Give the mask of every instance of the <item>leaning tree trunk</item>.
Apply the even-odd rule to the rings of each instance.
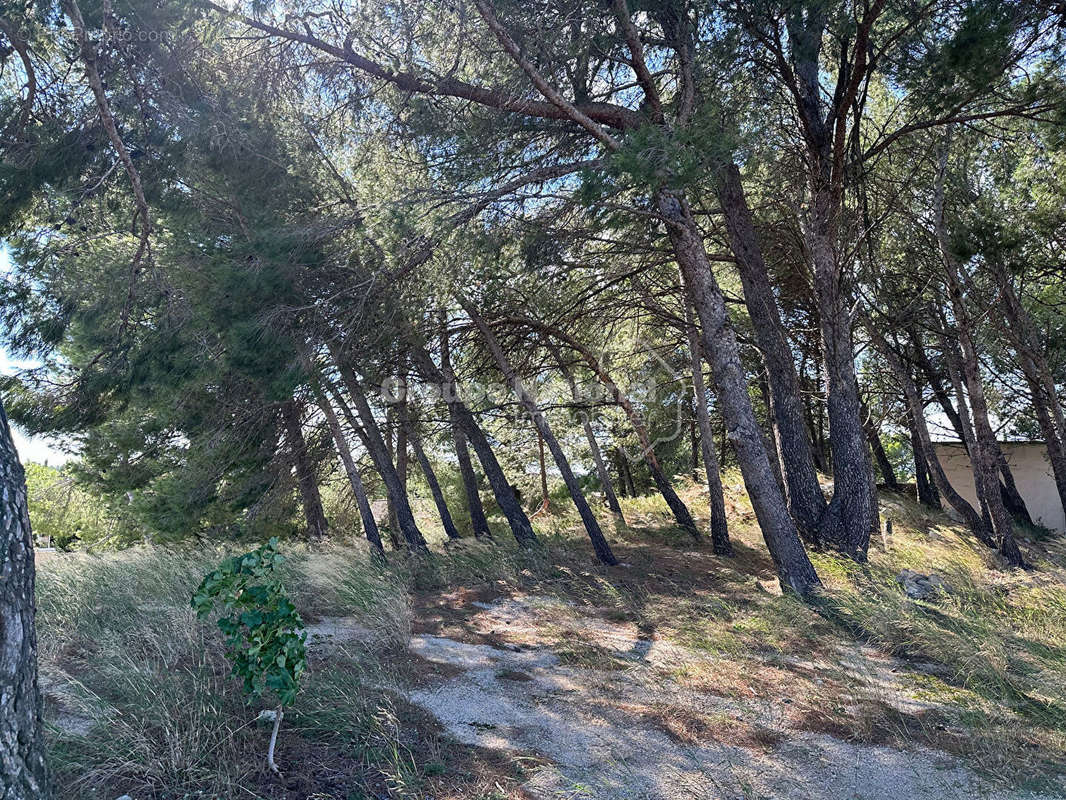
[[[428,485],[447,537],[451,540],[457,540],[461,538],[449,510],[440,484],[422,445],[421,441],[407,412],[405,407],[400,407],[401,424],[406,431],[408,440],[414,453]]]
[[[1025,562],[1014,538],[1012,521],[1002,498],[999,477],[999,449],[995,434],[991,426],[970,315],[963,296],[959,266],[948,239],[944,211],[944,177],[947,160],[947,149],[945,146],[941,159],[934,204],[935,230],[947,284],[948,294],[955,319],[961,356],[961,366],[973,418],[974,432],[973,450],[971,454],[975,483],[987,506],[993,535],[1000,553],[1012,566],[1023,566]]]
[[[46,764],[41,692],[38,683],[35,620],[35,588],[34,545],[28,513],[25,475],[13,443],[6,414],[0,401],[0,559],[0,798],[7,800],[41,800],[50,796],[50,783]]]
[[[316,478],[314,467],[308,455],[308,447],[302,431],[301,416],[295,401],[289,400],[281,405],[281,414],[295,470],[307,527],[308,539],[319,540],[327,535],[328,527]]]
[[[924,455],[932,479],[938,491],[983,543],[992,545],[993,541],[992,534],[983,516],[964,498],[956,491],[947,478],[936,454],[924,415],[924,406],[913,379],[900,358],[889,345],[881,332],[872,321],[866,318],[866,329],[877,350],[881,353],[890,369],[900,383],[907,406],[913,431]]]
[[[583,428],[597,473],[609,510],[624,520],[621,508],[611,479],[609,470],[604,460],[591,423],[590,414],[586,408],[578,411],[581,418]],[[557,350],[553,349],[553,353],[566,380],[571,390],[572,398],[576,406],[581,402],[580,394],[573,375],[559,355]]]
[[[703,360],[698,331],[690,305],[686,296],[684,300],[686,312],[686,327],[688,339],[696,415],[700,436],[700,442],[708,489],[712,545],[714,553],[725,556],[734,555],[728,532],[728,521],[725,508],[724,493],[718,461],[714,446],[707,402],[707,395],[703,372]]]
[[[981,494],[989,512],[991,525],[997,548],[1007,561],[1014,566],[1024,566],[1024,560],[1014,538],[1012,521],[1003,500],[999,478],[998,444],[988,416],[988,410],[982,381],[978,371],[976,351],[965,322],[961,322],[959,329],[963,358],[962,365],[968,391],[974,426],[974,443],[971,458],[976,485],[981,487]]]
[[[1061,504],[1066,509],[1066,418],[1050,368],[1038,343],[1036,324],[1022,303],[1005,269],[995,258],[989,264],[999,287],[999,298],[1005,324],[1004,329],[1016,352],[1021,369],[1030,390],[1034,412],[1044,440]]]
[[[678,525],[692,536],[696,541],[700,541],[700,533],[687,507],[671,485],[658,461],[650,434],[640,414],[629,399],[621,390],[601,363],[585,345],[559,328],[526,318],[510,318],[515,321],[535,328],[561,341],[580,355],[585,363],[610,393],[614,402],[624,411],[640,443],[642,457],[657,488],[667,504]]]
[[[996,447],[996,458],[1001,482],[1000,486],[1002,499],[1011,515],[1024,524],[1031,526],[1035,524],[1020,493],[1005,455],[997,440]]]
[[[890,490],[898,492],[900,488],[894,469],[881,441],[880,432],[877,425],[874,421],[867,405],[863,402],[861,408],[864,429],[879,470],[886,485]]]
[[[958,348],[951,343],[946,335],[942,331],[940,339],[949,378],[956,396],[957,406],[955,417],[958,432],[968,455],[973,456],[976,445],[975,425],[968,404],[964,387],[964,370],[961,364],[962,358]],[[998,472],[998,492],[1002,502],[1011,516],[1031,526],[1032,520],[1026,505],[1017,488],[1013,475],[998,443],[993,436],[994,456]],[[978,493],[983,508],[988,512],[988,505],[981,488]],[[950,400],[946,405],[941,403],[945,410],[950,407]],[[942,317],[941,322],[946,328],[946,322]]]
[[[686,201],[673,191],[660,190],[655,197],[656,205],[665,222],[674,254],[684,275],[687,294],[700,319],[703,349],[711,364],[719,401],[752,505],[783,587],[805,597],[812,594],[821,583],[805,551],[783,493],[774,475],[747,390],[747,383],[735,334],[729,321],[724,298],[707,258],[701,233]]]
[[[752,322],[754,334],[766,366],[773,433],[789,509],[804,538],[817,542],[819,524],[827,505],[820,487],[804,415],[804,406],[792,353],[771,284],[738,168],[730,162],[718,171],[717,192],[742,284],[745,303]]]
[[[451,405],[447,404],[454,447],[466,498],[474,538],[491,538],[491,533],[480,496],[476,474],[473,468],[466,436],[458,422]],[[448,385],[454,389],[456,385],[450,359],[450,350],[446,320],[442,327],[441,342],[441,368]]]
[[[538,541],[527,516],[521,506],[486,437],[469,409],[461,399],[454,381],[448,381],[423,347],[417,346],[412,349],[413,362],[425,380],[441,387],[443,397],[453,416],[454,424],[461,430],[476,453],[491,487],[497,503],[506,518],[517,541],[523,546],[529,546]]]
[[[910,435],[915,473],[916,495],[919,503],[933,509],[941,509],[940,497],[935,485],[931,481],[930,469],[924,448],[913,420],[912,416],[908,411],[907,418],[908,430]]]
[[[368,450],[383,481],[398,518],[398,526],[411,552],[424,552],[428,550],[424,537],[418,528],[405,490],[394,465],[389,455],[387,446],[354,370],[339,361],[334,354],[338,368],[361,424]]]
[[[350,429],[356,433],[364,448],[370,456],[376,471],[378,468],[378,463],[374,451],[366,431],[355,413],[350,406],[344,399],[339,389],[330,382],[326,382],[325,384],[333,400],[341,411]],[[399,551],[401,546],[396,527],[397,523],[393,522],[393,527],[387,529],[391,545],[395,551]],[[387,482],[382,478],[382,482],[385,486],[387,497],[389,491]],[[387,500],[390,509],[392,506],[391,500]],[[390,452],[388,464],[392,464]],[[377,527],[377,521],[374,517],[375,526]],[[378,477],[382,477],[380,472]]]
[[[482,334],[497,364],[523,407],[529,415],[552,455],[570,495],[576,507],[599,560],[608,565],[614,565],[618,563],[583,493],[564,453],[539,407],[520,380],[495,335],[471,304],[461,299],[461,305]]]
[[[1045,447],[1052,468],[1052,472],[1062,507],[1066,510],[1066,442],[1060,440],[1048,408],[1043,398],[1039,398],[1041,387],[1030,380],[1030,391],[1034,399],[1033,404],[1035,415],[1045,440]]]
[[[364,485],[347,439],[332,404],[317,384],[312,383],[316,401],[323,413],[338,453],[350,483],[359,511],[365,537],[380,556],[384,557],[384,550],[380,535]]]

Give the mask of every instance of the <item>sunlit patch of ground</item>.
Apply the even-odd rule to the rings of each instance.
[[[535,521],[544,547],[525,553],[501,535],[496,544],[435,541],[432,559],[392,559],[384,571],[360,547],[290,548],[285,578],[308,625],[311,668],[307,683],[286,719],[277,755],[287,772],[280,781],[265,770],[262,755],[268,731],[252,723],[260,705],[246,703],[223,655],[217,630],[191,613],[187,593],[223,554],[213,550],[175,552],[146,548],[102,557],[58,556],[41,565],[39,587],[41,664],[61,799],[128,794],[138,799],[253,796],[267,798],[428,797],[485,800],[527,796],[542,798],[935,797],[1052,797],[1066,795],[1066,593],[1063,543],[1055,538],[1025,543],[1036,570],[1011,573],[948,519],[900,498],[885,497],[882,513],[893,520],[893,536],[875,538],[869,566],[813,554],[827,591],[813,606],[782,595],[738,480],[727,480],[736,558],[720,559],[671,524],[660,499],[625,499],[625,525],[602,514],[620,566],[597,566],[572,516],[562,513]],[[953,593],[927,602],[909,600],[895,580],[904,567],[944,577]],[[704,526],[707,512],[697,486],[682,493]]]

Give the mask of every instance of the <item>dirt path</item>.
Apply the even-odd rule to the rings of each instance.
[[[411,652],[426,661],[450,666],[445,676],[408,692],[408,699],[433,714],[456,740],[478,747],[541,755],[555,765],[538,771],[524,788],[536,800],[711,800],[741,798],[780,798],[910,800],[917,798],[1048,798],[999,789],[954,758],[935,751],[860,744],[790,726],[789,701],[770,698],[739,699],[694,691],[669,678],[665,666],[705,656],[659,641],[641,638],[633,626],[568,613],[557,601],[542,597],[473,604],[463,640],[425,633],[412,637]],[[869,684],[896,705],[912,709],[917,702],[893,682],[891,667],[871,661],[861,648],[841,658],[842,670],[869,673]],[[561,630],[563,640],[593,640],[609,668],[565,663],[556,652]],[[545,637],[555,637],[555,649],[543,643]]]

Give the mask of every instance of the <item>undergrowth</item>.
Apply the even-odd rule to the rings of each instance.
[[[310,629],[340,617],[361,632],[349,641],[309,647],[308,683],[285,722],[292,727],[278,761],[303,766],[280,784],[263,774],[260,756],[267,730],[254,722],[261,708],[246,703],[224,657],[221,637],[210,620],[196,620],[188,594],[226,553],[220,548],[178,550],[144,547],[98,556],[75,554],[52,558],[38,568],[38,616],[41,668],[59,797],[213,798],[510,797],[517,772],[447,740],[435,725],[401,700],[411,666],[405,650],[419,599],[477,587],[494,596],[533,595],[558,599],[564,612],[635,624],[644,637],[669,640],[711,656],[711,668],[679,662],[670,677],[718,695],[787,697],[796,726],[873,743],[940,747],[1018,783],[1062,771],[1066,760],[1066,549],[1058,537],[1028,543],[1035,570],[1011,573],[946,517],[893,497],[881,509],[894,523],[891,539],[876,538],[865,566],[824,553],[811,555],[826,587],[818,602],[808,605],[774,591],[772,568],[741,491],[727,480],[736,559],[719,559],[672,527],[661,499],[623,498],[624,523],[600,512],[622,565],[610,569],[597,566],[566,513],[534,520],[542,543],[526,551],[502,534],[493,542],[436,543],[430,557],[376,563],[362,546],[286,547],[282,578]],[[872,694],[858,702],[855,676],[837,665],[861,648],[900,660],[910,697],[935,705],[935,714],[900,715]],[[944,577],[952,591],[927,602],[908,599],[895,579],[903,567]],[[613,669],[610,655],[574,638],[557,643],[568,664]],[[706,525],[706,507],[695,484],[683,494]]]

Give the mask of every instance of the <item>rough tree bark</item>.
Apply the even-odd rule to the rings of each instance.
[[[441,387],[443,398],[448,405],[456,425],[476,452],[498,505],[505,516],[517,541],[524,546],[531,546],[537,539],[526,514],[519,503],[486,437],[469,409],[460,398],[454,381],[448,381],[424,348],[416,345],[411,352],[413,363],[425,380]]]
[[[309,458],[307,444],[302,431],[302,422],[300,410],[293,399],[281,404],[281,415],[295,471],[307,528],[308,539],[316,540],[324,538],[328,532],[328,528],[317,483],[314,466]]]
[[[466,437],[450,404],[446,404],[448,411],[454,447],[466,498],[473,533],[476,538],[491,538],[491,533],[482,503],[476,474],[474,470]],[[450,359],[450,345],[447,328],[447,320],[442,322],[441,343],[441,369],[449,387],[456,387],[455,378]]]
[[[700,442],[708,489],[712,546],[716,554],[726,556],[734,555],[728,532],[728,522],[724,500],[724,493],[717,456],[714,446],[707,401],[707,395],[703,372],[703,356],[699,341],[699,335],[691,307],[686,297],[686,326],[692,375],[696,416],[700,434]]]
[[[470,303],[461,299],[461,304],[482,335],[497,364],[523,407],[529,415],[552,455],[570,495],[577,509],[598,558],[605,564],[614,565],[618,563],[583,493],[563,451],[535,400],[524,387],[490,327]]]
[[[843,552],[858,561],[865,561],[870,537],[878,528],[875,484],[867,452],[866,436],[861,419],[861,404],[855,370],[850,300],[845,291],[844,281],[834,238],[835,226],[827,191],[816,185],[812,190],[812,218],[807,235],[814,267],[814,285],[818,302],[823,354],[827,383],[827,407],[831,434],[829,444],[834,481],[833,495],[822,521],[821,532]]]
[[[821,583],[804,549],[783,493],[774,475],[748,393],[746,376],[741,363],[736,337],[728,318],[724,297],[716,281],[705,251],[702,236],[686,201],[676,193],[664,189],[657,192],[655,200],[658,211],[664,220],[675,257],[683,273],[689,298],[700,319],[703,349],[710,363],[729,438],[733,445],[756,516],[783,587],[805,597],[812,594]]]
[[[804,415],[804,406],[791,350],[770,281],[737,164],[730,162],[718,170],[716,189],[743,288],[745,304],[752,322],[754,334],[766,367],[774,440],[789,509],[803,537],[810,541],[817,541],[819,524],[827,505],[820,487]]]
[[[313,382],[312,387],[316,400],[325,418],[339,456],[348,478],[355,497],[366,539],[383,558],[384,551],[380,535],[363,482],[347,439],[332,404],[317,384]]]
[[[870,537],[879,527],[875,481],[862,424],[854,358],[852,293],[847,261],[838,250],[844,194],[850,168],[848,144],[855,134],[853,109],[860,109],[866,98],[861,86],[871,70],[870,33],[884,9],[884,0],[875,0],[863,6],[848,39],[839,50],[838,78],[835,90],[829,91],[821,84],[825,74],[823,56],[829,17],[828,7],[822,4],[790,6],[783,16],[788,35],[787,50],[777,57],[781,78],[791,95],[806,150],[808,200],[804,223],[804,236],[811,261],[826,380],[827,409],[830,432],[829,452],[834,480],[833,496],[822,518],[821,533],[842,552],[859,561],[865,561]]]
[[[38,683],[35,619],[35,586],[34,543],[28,514],[25,475],[13,443],[6,413],[0,401],[0,796],[5,800],[42,800],[51,796],[51,786],[46,763],[41,694]]]

